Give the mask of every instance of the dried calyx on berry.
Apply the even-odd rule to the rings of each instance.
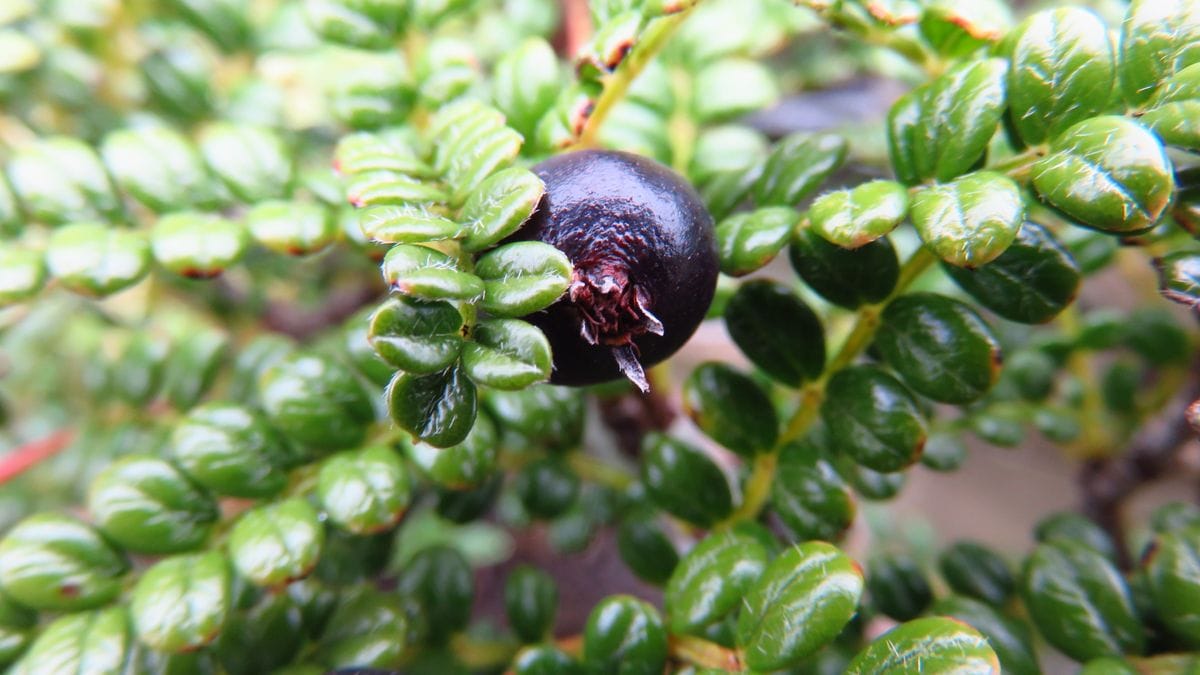
[[[653,160],[624,152],[585,150],[552,157],[533,168],[546,185],[546,193],[535,214],[512,238],[547,242],[565,253],[575,268],[569,292],[553,306],[525,318],[546,331],[554,353],[553,383],[572,385],[594,384],[625,376],[643,391],[649,390],[644,370],[676,352],[694,332],[710,306],[716,287],[718,262],[712,218],[687,180]]]

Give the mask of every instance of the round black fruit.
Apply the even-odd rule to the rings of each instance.
[[[511,239],[543,241],[560,249],[574,264],[574,278],[567,294],[548,309],[525,318],[546,332],[555,356],[551,382],[570,385],[594,384],[618,378],[623,374],[643,390],[649,389],[643,369],[660,362],[678,350],[694,332],[710,306],[715,290],[718,268],[713,221],[699,197],[687,181],[660,163],[637,155],[615,151],[583,150],[553,157],[532,168],[546,185],[546,193],[536,212]]]

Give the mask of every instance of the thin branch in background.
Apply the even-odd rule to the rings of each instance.
[[[22,445],[0,458],[0,486],[17,477],[57,454],[70,445],[75,436],[74,430],[65,429],[53,433],[46,437]]]
[[[1125,543],[1125,530],[1122,518],[1123,507],[1127,499],[1140,488],[1169,474],[1176,464],[1181,451],[1197,435],[1184,411],[1192,400],[1200,395],[1200,362],[1192,367],[1193,376],[1184,391],[1165,408],[1167,415],[1148,424],[1132,441],[1127,451],[1122,455],[1089,460],[1082,468],[1079,479],[1083,495],[1083,512],[1104,529],[1116,544],[1122,569],[1130,569],[1133,562]]]

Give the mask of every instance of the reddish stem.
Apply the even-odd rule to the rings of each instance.
[[[74,438],[75,432],[67,428],[53,433],[47,437],[24,444],[0,459],[0,484],[6,483],[60,452],[68,446]]]

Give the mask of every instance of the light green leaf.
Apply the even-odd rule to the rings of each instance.
[[[497,319],[480,323],[474,328],[472,341],[463,345],[463,367],[467,375],[477,383],[496,388],[511,390],[520,389],[549,378],[552,364],[552,357],[549,343],[542,331],[530,324],[516,319]]]
[[[998,258],[1015,239],[1025,214],[1025,205],[1019,188],[1015,182],[1001,174],[983,171],[966,175],[951,182],[922,189],[912,198],[911,219],[926,245],[945,262],[959,267],[977,267]]]

